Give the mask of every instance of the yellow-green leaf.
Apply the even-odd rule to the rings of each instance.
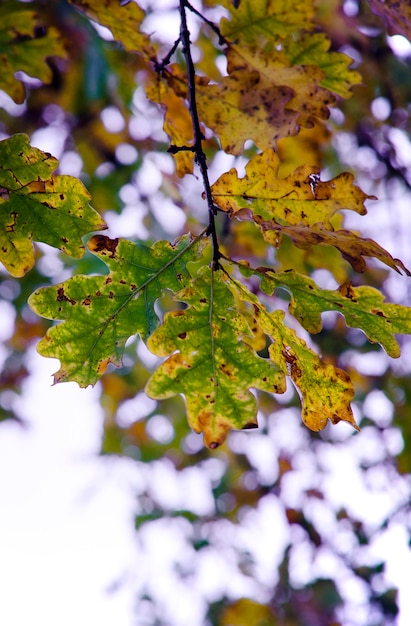
[[[305,341],[298,337],[294,330],[287,327],[284,322],[284,312],[280,310],[269,312],[258,298],[237,281],[233,281],[237,286],[240,297],[253,305],[256,320],[265,334],[269,336],[272,342],[269,348],[270,357],[283,373],[290,376],[301,398],[302,406],[302,419],[306,426],[315,431],[319,431],[325,427],[328,420],[335,424],[342,420],[351,424],[354,428],[358,428],[355,421],[350,404],[354,395],[354,389],[349,376],[346,372],[324,361],[312,350],[307,346]]]
[[[320,82],[320,86],[335,94],[345,98],[352,97],[351,86],[361,83],[361,75],[357,72],[349,68],[354,61],[345,54],[329,50],[331,43],[327,36],[323,33],[309,33],[297,38],[289,37],[284,44],[284,55],[292,66],[314,66],[323,72],[323,77]]]
[[[69,0],[69,2],[93,20],[105,26],[110,29],[115,39],[122,43],[126,50],[142,54],[151,55],[155,55],[155,48],[147,34],[140,31],[140,27],[145,17],[145,13],[135,2],[119,3],[118,0],[88,0]]]
[[[46,32],[38,28],[41,24],[37,10],[30,5],[11,0],[0,3],[0,60],[1,64],[0,81],[0,89],[4,90],[16,103],[23,103],[25,96],[25,87],[15,76],[16,72],[23,71],[30,76],[39,79],[44,83],[49,83],[52,78],[52,72],[50,67],[47,63],[47,59],[53,56],[65,57],[66,55],[61,36],[54,27],[49,27]]]
[[[337,311],[343,315],[348,326],[363,330],[369,341],[381,344],[389,356],[397,358],[400,354],[400,348],[395,338],[395,334],[411,334],[411,308],[404,306],[385,302],[383,294],[374,288],[366,286],[354,287],[349,283],[344,283],[336,290],[324,290],[318,287],[312,279],[298,274],[293,271],[276,274],[268,270],[264,275],[261,286],[265,292],[272,293],[276,287],[282,287],[288,290],[292,296],[289,308],[290,312],[309,333],[317,333],[321,331],[322,327],[321,313],[325,311]]]
[[[93,385],[104,372],[110,363],[120,367],[127,338],[137,333],[144,339],[155,329],[159,322],[153,306],[165,289],[177,291],[189,283],[191,277],[186,268],[186,262],[197,258],[206,242],[186,235],[173,244],[161,240],[149,248],[143,244],[96,235],[88,243],[89,250],[106,263],[111,272],[106,276],[76,276],[54,286],[39,289],[30,296],[29,304],[36,313],[46,318],[66,321],[51,328],[38,345],[38,351],[42,356],[58,358],[62,366],[54,376],[55,382],[76,381],[81,386]]]
[[[313,0],[241,0],[237,9],[230,5],[231,13],[230,20],[223,18],[220,25],[222,35],[231,41],[236,40],[243,42],[258,42],[262,43],[267,40],[271,40],[273,36],[283,37],[288,33],[301,29],[306,29],[311,27],[310,23],[314,15]]]
[[[34,264],[33,241],[40,241],[60,249],[70,256],[77,258],[83,256],[85,249],[81,237],[86,233],[107,228],[100,215],[89,205],[90,195],[79,179],[68,176],[53,176],[53,172],[58,165],[58,161],[49,154],[31,146],[26,135],[18,134],[0,142],[0,259],[6,268],[13,276],[20,277],[32,268]]]
[[[168,356],[167,360],[157,369],[147,383],[146,391],[149,396],[160,399],[167,398],[180,393],[186,397],[188,422],[196,432],[203,432],[207,447],[215,448],[223,442],[229,429],[252,428],[257,426],[256,414],[257,410],[256,399],[249,389],[254,388],[281,394],[285,389],[284,377],[270,360],[259,357],[247,342],[253,335],[245,317],[239,313],[233,296],[221,271],[215,272],[205,267],[190,286],[179,293],[175,298],[186,303],[189,308],[166,314],[163,324],[149,337],[148,344],[149,349],[159,356]]]
[[[353,183],[353,176],[349,173],[343,173],[329,181],[321,181],[319,177],[319,169],[308,165],[297,168],[294,173],[284,178],[278,178],[279,158],[273,150],[266,150],[265,152],[252,158],[246,167],[246,175],[241,179],[234,168],[220,177],[212,187],[212,193],[216,204],[231,216],[248,209],[253,216],[259,215],[264,219],[273,219],[280,223],[311,226],[322,221],[327,229],[332,230],[330,219],[338,210],[349,209],[363,215],[367,212],[363,204],[366,199],[374,199],[374,196],[369,196]]]

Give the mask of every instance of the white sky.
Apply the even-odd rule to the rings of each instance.
[[[97,458],[101,431],[101,413],[92,390],[81,390],[73,383],[50,387],[50,374],[56,369],[54,360],[46,360],[33,354],[30,359],[35,371],[25,388],[19,412],[27,423],[27,429],[9,421],[0,427],[0,623],[9,626],[35,625],[52,626],[131,624],[132,594],[130,588],[110,595],[107,590],[126,577],[135,564],[133,556],[136,537],[133,528],[133,507],[132,472],[127,461]]]

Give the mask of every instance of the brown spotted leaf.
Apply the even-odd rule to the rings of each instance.
[[[287,290],[291,295],[289,311],[309,333],[319,333],[322,329],[321,314],[326,311],[335,311],[341,313],[349,327],[361,329],[369,341],[378,343],[384,348],[388,355],[394,358],[400,356],[400,348],[395,338],[395,334],[411,334],[411,308],[404,306],[385,302],[383,294],[374,288],[366,286],[354,287],[349,283],[344,283],[336,290],[323,290],[310,278],[291,271],[278,274],[268,270],[263,273],[261,287],[264,292],[272,294],[276,288],[281,287]],[[250,270],[243,268],[243,273],[248,274]]]
[[[105,224],[100,215],[89,205],[90,195],[80,180],[70,176],[53,176],[59,162],[49,154],[30,146],[27,135],[17,134],[0,142],[0,260],[13,276],[21,277],[34,266],[34,256],[33,241],[43,242],[60,249],[68,255],[77,258],[84,256],[85,249],[81,238],[84,234],[106,228]]]
[[[279,158],[273,150],[269,149],[251,159],[246,167],[246,175],[241,179],[234,168],[222,175],[211,188],[215,203],[231,216],[249,210],[253,219],[257,216],[259,221],[273,219],[279,223],[310,226],[322,222],[326,228],[332,230],[330,220],[337,211],[344,209],[350,209],[362,215],[366,213],[364,202],[367,198],[374,199],[374,197],[366,195],[361,189],[353,184],[353,176],[349,173],[343,173],[329,181],[321,181],[318,167],[302,166],[285,178],[278,178]]]
[[[188,305],[187,309],[167,313],[163,323],[149,338],[148,343],[150,350],[159,356],[168,356],[167,360],[156,370],[147,383],[146,391],[149,396],[160,400],[179,394],[185,395],[189,425],[197,432],[203,432],[206,445],[213,449],[222,443],[229,429],[252,428],[257,426],[257,402],[249,388],[255,388],[282,394],[286,388],[284,376],[270,360],[261,358],[249,344],[253,342],[253,333],[245,317],[239,311],[224,275],[221,271],[214,272],[205,267],[190,286],[177,294],[176,299],[184,301]]]
[[[187,262],[197,259],[205,242],[186,235],[173,244],[163,241],[156,242],[151,248],[143,244],[96,235],[87,243],[90,251],[106,263],[110,271],[109,275],[97,276],[75,276],[62,283],[37,290],[30,296],[29,304],[35,312],[45,318],[64,321],[50,329],[38,345],[38,351],[42,356],[58,358],[62,366],[54,376],[55,382],[76,381],[81,386],[93,385],[104,372],[109,364],[121,365],[125,344],[129,337],[137,333],[145,340],[160,322],[153,306],[166,288],[175,292],[190,283],[191,276],[186,267]]]
[[[247,302],[253,305],[256,322],[271,341],[269,349],[270,357],[279,369],[291,378],[301,398],[302,406],[302,419],[306,426],[315,431],[323,430],[329,419],[334,425],[342,420],[347,422],[357,429],[350,404],[354,395],[353,385],[348,374],[339,368],[325,362],[312,350],[307,346],[305,341],[298,337],[294,330],[287,327],[284,322],[284,311],[277,311],[269,312],[257,296],[251,293],[237,281],[233,281],[237,286],[240,297]]]
[[[289,110],[286,106],[293,96],[293,91],[289,86],[261,84],[258,72],[251,72],[246,69],[232,72],[229,76],[223,77],[220,84],[212,84],[204,77],[199,77],[196,82],[196,97],[198,113],[202,122],[216,133],[220,140],[222,148],[227,152],[238,155],[242,153],[245,140],[251,140],[262,150],[275,146],[277,139],[294,134],[299,130],[296,123],[299,114],[295,111]],[[179,97],[187,98],[187,83],[184,73],[176,66],[172,66],[165,74],[166,81]]]
[[[327,230],[321,223],[310,226],[300,225],[280,225],[273,220],[267,221],[255,215],[254,220],[259,226],[265,240],[276,247],[280,247],[283,234],[288,236],[298,248],[306,250],[315,245],[328,245],[337,248],[340,252],[344,259],[348,261],[356,272],[365,272],[366,264],[364,257],[373,257],[399,273],[403,272],[409,276],[411,272],[407,269],[401,260],[393,258],[391,254],[370,238],[361,238],[353,232],[342,229],[334,231]]]
[[[258,88],[273,89],[275,87],[279,90],[285,87],[292,89],[293,95],[289,102],[283,103],[287,110],[298,113],[297,124],[293,133],[298,132],[300,126],[312,128],[316,119],[327,120],[330,113],[329,108],[335,104],[337,95],[348,97],[352,95],[350,89],[352,85],[360,82],[361,78],[359,74],[348,69],[352,60],[344,54],[328,51],[330,41],[322,34],[308,34],[301,38],[292,38],[279,49],[266,50],[257,45],[252,47],[236,45],[228,46],[226,52],[229,74],[241,71],[257,73],[259,79]]]
[[[224,18],[221,22],[221,29],[227,44],[225,50],[228,64],[227,68],[229,76],[241,75],[239,73],[253,74],[258,77],[256,89],[272,93],[277,89],[279,94],[285,88],[292,91],[292,98],[288,101],[278,102],[276,108],[283,107],[282,116],[292,111],[298,114],[297,123],[285,133],[286,126],[279,127],[277,138],[298,133],[301,127],[312,128],[316,119],[327,119],[329,115],[329,108],[335,104],[337,96],[348,98],[352,95],[350,87],[361,82],[361,76],[349,67],[352,63],[352,59],[342,53],[330,51],[331,42],[324,33],[309,33],[315,27],[311,20],[314,14],[314,6],[312,1],[304,2],[286,2],[245,0],[236,11],[231,7],[231,22]],[[276,146],[273,142],[265,147]],[[265,148],[256,143],[261,150]],[[277,111],[277,120],[281,117]]]

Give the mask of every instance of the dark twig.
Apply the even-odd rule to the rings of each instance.
[[[161,62],[154,60],[154,67],[156,72],[158,73],[162,73],[167,65],[170,63],[171,57],[172,57],[181,41],[181,37],[179,37],[174,43],[167,55],[165,56]]]
[[[224,45],[228,43],[226,39],[222,35],[218,27],[214,23],[209,20],[194,7],[187,0],[184,5],[193,13],[199,17],[205,23],[210,27],[218,37],[218,41],[219,45]]]
[[[206,156],[204,152],[202,144],[204,137],[200,125],[197,107],[195,77],[195,67],[192,59],[190,35],[187,24],[186,12],[186,8],[190,8],[185,0],[180,0],[180,17],[181,21],[180,36],[183,47],[183,53],[186,61],[188,81],[188,99],[194,134],[194,143],[192,148],[195,153],[195,160],[200,170],[203,181],[204,190],[208,208],[209,216],[209,222],[207,233],[212,237],[213,251],[213,257],[212,262],[214,270],[220,268],[219,260],[221,255],[219,248],[215,224],[215,216],[217,212],[212,196],[208,173]]]

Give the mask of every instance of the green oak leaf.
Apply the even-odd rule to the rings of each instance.
[[[0,142],[0,260],[13,276],[21,277],[34,266],[34,256],[33,241],[39,241],[58,248],[70,256],[78,258],[84,255],[85,249],[81,238],[84,234],[106,228],[104,221],[98,213],[89,206],[90,195],[80,180],[70,176],[53,176],[53,171],[58,167],[58,161],[49,154],[30,146],[27,135],[17,134]]]
[[[330,51],[331,42],[324,33],[309,33],[297,38],[289,36],[284,44],[284,53],[293,67],[294,65],[309,66],[314,66],[322,70],[324,76],[320,83],[322,87],[341,97],[348,98],[352,97],[351,86],[361,83],[361,76],[358,72],[351,70],[349,66],[353,63],[353,59],[342,53],[338,52]]]
[[[291,32],[301,29],[312,28],[311,21],[314,15],[314,8],[312,0],[305,1],[297,0],[241,0],[237,9],[233,8],[232,2],[226,4],[226,8],[230,10],[230,20],[223,18],[220,24],[221,33],[226,39],[250,43],[255,43],[262,40],[272,40],[273,36],[280,38]]]
[[[96,235],[89,240],[88,249],[106,263],[111,272],[107,276],[76,276],[54,286],[38,289],[29,297],[29,304],[36,313],[49,319],[66,321],[49,329],[46,335],[38,344],[38,351],[42,356],[58,358],[62,366],[54,376],[55,382],[66,381],[76,381],[82,387],[95,384],[110,363],[120,367],[125,344],[129,337],[137,333],[145,340],[159,323],[154,307],[156,301],[166,289],[176,292],[190,283],[191,276],[186,267],[186,263],[197,258],[208,241],[186,235],[173,244],[161,240],[151,247],[126,240],[110,239],[102,235]]]
[[[175,311],[166,314],[163,323],[150,337],[147,344],[150,350],[159,356],[168,356],[150,378],[146,387],[146,393],[153,398],[164,399],[181,393],[186,397],[188,422],[195,432],[204,432],[205,445],[213,449],[222,443],[230,429],[252,428],[257,426],[256,414],[257,410],[256,399],[249,389],[255,388],[270,392],[281,393],[285,391],[285,377],[270,360],[259,357],[246,341],[252,340],[252,331],[245,317],[239,312],[225,276],[222,272],[204,268],[190,286],[177,294],[175,298],[188,304],[188,309]]]
[[[45,35],[43,30],[36,27],[40,25],[37,10],[31,5],[14,1],[0,2],[0,59],[1,63],[0,82],[0,89],[4,90],[16,103],[23,103],[25,96],[25,87],[15,76],[16,72],[23,71],[30,76],[39,79],[44,83],[50,83],[52,79],[52,70],[45,60],[52,56],[65,57],[66,54],[60,33],[54,27],[48,27]]]
[[[278,310],[269,312],[259,299],[241,284],[231,279],[236,284],[239,295],[243,300],[253,305],[255,318],[262,331],[272,340],[269,349],[270,357],[283,373],[290,376],[301,398],[302,406],[302,419],[305,425],[316,432],[324,428],[329,420],[334,424],[342,420],[347,422],[358,430],[352,411],[350,403],[354,396],[354,387],[347,372],[341,369],[323,361],[320,356],[307,346],[305,341],[299,337],[294,330],[287,327],[284,322],[284,311]]]
[[[277,287],[283,287],[292,295],[289,307],[290,312],[309,333],[317,333],[321,331],[322,325],[321,314],[325,311],[337,311],[343,315],[348,326],[362,330],[370,342],[378,343],[384,348],[388,355],[395,358],[400,356],[400,348],[394,334],[411,334],[411,308],[401,305],[385,302],[383,294],[373,287],[366,286],[354,287],[348,282],[343,284],[336,290],[323,290],[310,278],[292,271],[276,274],[272,271],[266,269],[261,285],[262,290],[271,295]]]

